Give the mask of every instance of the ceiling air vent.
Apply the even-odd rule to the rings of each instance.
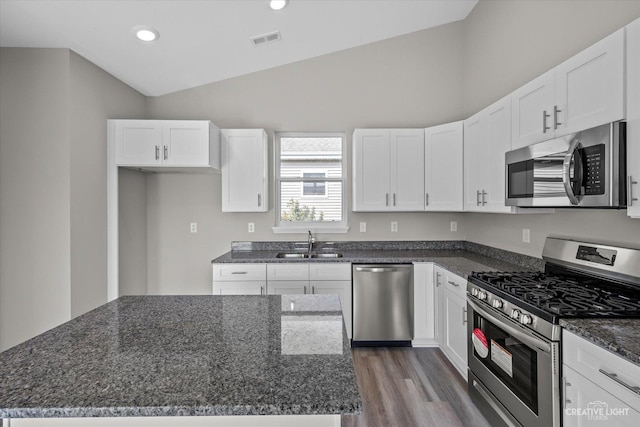
[[[277,41],[282,40],[281,35],[279,31],[274,32],[254,37],[250,38],[254,46],[259,46]]]

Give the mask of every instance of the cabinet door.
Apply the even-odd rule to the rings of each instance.
[[[558,119],[552,118],[556,137],[619,120],[624,119],[624,29],[621,29],[579,53],[555,68],[556,105],[560,112],[556,114]]]
[[[348,337],[350,340],[352,336],[352,285],[350,280],[346,281],[310,281],[311,290],[313,294],[334,294],[339,295],[341,303],[345,325]]]
[[[480,192],[483,187],[485,178],[484,167],[486,163],[487,152],[484,146],[484,142],[486,139],[486,130],[487,124],[486,111],[484,110],[464,121],[464,192],[465,196],[464,201],[464,211],[482,211]]]
[[[563,426],[568,427],[609,426],[630,427],[640,425],[640,412],[621,401],[566,365],[563,365],[564,396]],[[589,419],[588,410],[597,411],[597,418]]]
[[[319,281],[351,281],[352,270],[351,263],[343,262],[336,263],[309,263],[309,279]]]
[[[390,164],[389,131],[382,129],[357,129],[353,135],[353,211],[386,211],[390,209]]]
[[[438,266],[434,266],[433,282],[434,284],[434,308],[435,316],[434,329],[435,337],[441,349],[444,347],[445,343],[444,324],[445,326],[444,305],[444,290],[445,270]]]
[[[414,263],[414,267],[413,271],[414,277],[414,335],[413,346],[432,345],[436,343],[435,338],[435,321],[436,315],[435,308],[433,263]]]
[[[463,207],[463,121],[448,124],[425,129],[425,211],[461,211]]]
[[[390,204],[392,210],[403,211],[423,211],[425,198],[424,187],[424,129],[399,129],[390,131],[390,193]]]
[[[306,294],[310,292],[308,285],[309,281],[287,281],[276,280],[272,281],[268,281],[267,293],[271,295],[296,294]]]
[[[266,288],[266,281],[253,281],[241,282],[237,281],[233,282],[226,282],[218,281],[213,283],[213,295],[261,295],[265,294]]]
[[[209,135],[209,121],[192,121],[181,120],[177,121],[162,121],[163,143],[161,157],[165,166],[210,166]]]
[[[505,206],[505,153],[511,149],[511,97],[508,96],[491,105],[487,110],[487,137],[485,143],[485,184],[481,192],[481,204],[485,211],[494,212],[510,212],[512,208]]]
[[[153,166],[162,164],[162,122],[155,120],[114,120],[115,140],[116,164],[120,166]]]
[[[461,297],[449,289],[445,289],[444,294],[444,323],[443,327],[444,337],[444,346],[442,349],[452,363],[466,379],[467,363],[467,333],[466,328],[467,316],[466,299]]]
[[[261,129],[225,129],[221,130],[222,138],[222,212],[268,212],[268,142],[266,132]]]
[[[628,216],[636,218],[640,218],[640,77],[640,32],[640,18],[626,27],[627,33],[627,112],[627,171],[628,175],[627,212]]]
[[[512,100],[512,149],[520,148],[538,142],[554,138],[553,123],[553,109],[555,98],[555,72],[551,70],[513,92],[511,96]]]

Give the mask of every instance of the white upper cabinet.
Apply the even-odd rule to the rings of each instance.
[[[219,129],[211,122],[202,120],[196,121],[178,120],[174,121],[152,120],[109,120],[108,125],[111,129],[111,134],[115,144],[116,162],[117,166],[151,167],[160,169],[170,167],[189,167],[220,168],[220,140]]]
[[[353,211],[422,211],[424,207],[424,129],[355,129],[353,136]]]
[[[464,121],[464,178],[465,186],[464,211],[470,211],[508,213],[512,211],[511,207],[505,206],[505,153],[511,149],[511,97],[507,96]]]
[[[627,210],[628,217],[640,218],[640,97],[640,63],[640,18],[626,27],[627,33],[627,112]]]
[[[425,129],[425,211],[461,211],[463,207],[463,122],[461,121]]]
[[[555,96],[555,81],[553,71],[549,71],[515,91],[511,96],[512,100],[512,140],[513,150],[538,142],[554,138],[552,118]]]
[[[223,129],[221,133],[222,137],[222,159],[221,163],[222,175],[222,212],[268,212],[268,140],[267,133],[262,129]]]
[[[625,118],[624,93],[624,60],[625,30],[621,29],[572,57],[548,72],[521,87],[512,94],[512,150],[539,142]]]

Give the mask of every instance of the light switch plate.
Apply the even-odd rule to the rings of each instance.
[[[359,227],[360,232],[366,232],[366,222],[360,222]]]
[[[450,231],[452,232],[456,232],[457,230],[457,221],[451,221],[450,224]]]
[[[398,230],[398,223],[394,221],[395,222],[391,222],[391,232],[397,232]]]
[[[530,229],[522,229],[522,241],[525,243],[530,243]]]

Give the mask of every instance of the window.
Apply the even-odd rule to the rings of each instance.
[[[345,184],[345,138],[343,133],[276,133],[275,155],[276,163],[276,221],[275,232],[299,232],[307,230],[325,232],[347,232],[347,224],[344,192]]]

